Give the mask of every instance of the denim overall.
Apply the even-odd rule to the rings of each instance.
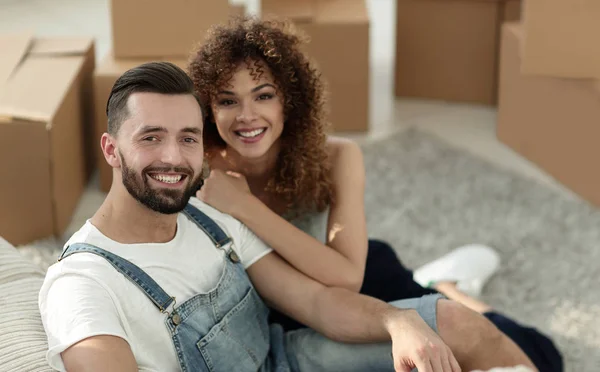
[[[112,253],[91,245],[78,243],[70,246],[61,254],[59,261],[74,253],[83,252],[92,253],[104,258],[143,291],[161,313],[165,314],[165,325],[170,332],[181,370],[187,372],[271,371],[282,372],[291,370],[286,355],[284,347],[283,332],[277,327],[271,328],[268,323],[269,311],[253,287],[238,256],[232,248],[232,240],[214,221],[189,203],[183,212],[210,237],[217,249],[223,250],[225,265],[217,286],[210,293],[199,294],[176,306],[176,300],[168,294],[149,276],[134,264]],[[167,311],[172,304],[172,311]]]

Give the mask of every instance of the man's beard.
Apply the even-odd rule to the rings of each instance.
[[[132,168],[126,164],[124,157],[120,154],[122,165],[122,177],[124,186],[128,191],[138,202],[154,211],[164,214],[172,214],[177,213],[183,210],[187,204],[191,196],[195,194],[202,182],[202,174],[199,174],[195,179],[193,170],[189,168],[179,167],[170,168],[162,167],[149,167],[144,169],[139,176]],[[187,186],[184,190],[164,189],[155,189],[150,186],[148,182],[149,172],[156,173],[178,172],[186,175]]]

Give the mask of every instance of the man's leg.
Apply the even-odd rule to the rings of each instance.
[[[289,363],[293,372],[331,372],[335,371],[354,372],[394,372],[394,366],[391,343],[363,344],[346,344],[330,340],[310,328],[305,328],[288,332],[285,336],[285,346]]]

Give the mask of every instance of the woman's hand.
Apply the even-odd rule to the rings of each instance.
[[[210,172],[209,177],[205,179],[202,188],[198,191],[196,195],[199,199],[222,212],[238,218],[239,214],[248,204],[248,200],[252,199],[253,197],[245,177],[241,174],[230,171],[225,172],[221,170],[215,169]]]

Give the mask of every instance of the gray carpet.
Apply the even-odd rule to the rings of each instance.
[[[415,131],[410,131],[365,147],[367,182],[366,208],[370,236],[384,239],[392,243],[405,264],[410,267],[417,267],[460,245],[474,242],[487,244],[498,249],[503,261],[502,268],[484,290],[484,300],[507,315],[538,328],[554,338],[565,356],[567,371],[600,371],[600,211],[583,202],[561,195],[547,187],[499,168],[451,146],[433,136]]]
[[[491,245],[500,252],[503,260],[502,268],[484,290],[484,300],[507,315],[538,328],[554,338],[565,356],[567,371],[600,371],[600,211],[582,202],[560,194],[546,187],[485,162],[430,135],[411,130],[381,141],[364,146],[368,180],[366,202],[370,236],[387,240],[393,244],[406,265],[415,267],[433,259],[459,245],[476,242]],[[22,252],[43,267],[47,267],[55,258],[61,242],[49,240],[22,248]],[[70,230],[78,228],[101,202],[103,195],[92,189],[86,192]]]

